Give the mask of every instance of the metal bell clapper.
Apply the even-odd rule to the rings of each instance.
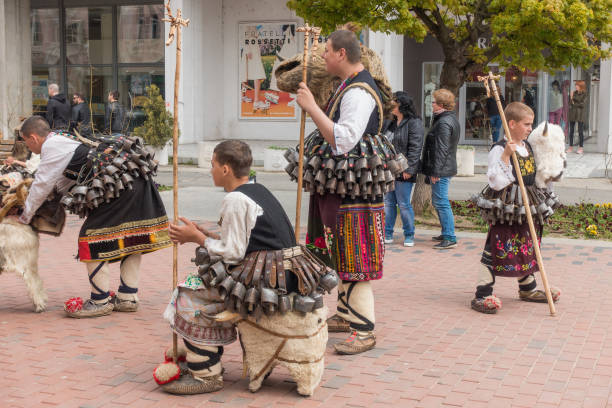
[[[225,300],[230,294],[232,290],[236,283],[232,277],[231,276],[227,276],[220,285],[219,288],[219,292],[221,299]]]
[[[256,287],[252,287],[247,290],[244,300],[244,302],[247,307],[247,309],[249,313],[254,311],[260,298],[260,294]]]
[[[208,251],[205,247],[200,246],[195,249],[195,257],[191,259],[191,262],[195,263],[197,265],[202,265],[206,263],[210,263],[210,255]]]
[[[274,290],[269,288],[261,288],[261,304],[266,315],[270,315],[274,313],[277,309],[278,301],[278,296]]]
[[[210,273],[213,279],[210,284],[212,287],[216,287],[224,281],[228,275],[227,274],[226,268],[223,262],[217,262],[210,267]]]
[[[296,295],[294,299],[293,308],[295,310],[304,313],[308,313],[312,311],[315,303],[315,301],[312,297],[308,296]]]
[[[291,310],[292,307],[290,298],[286,295],[280,295],[278,299],[278,309],[280,314],[284,314]]]

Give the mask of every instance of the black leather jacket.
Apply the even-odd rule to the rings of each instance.
[[[47,106],[46,119],[52,129],[67,129],[70,121],[71,107],[63,93],[59,93],[49,98]]]
[[[387,133],[393,145],[398,153],[403,153],[408,162],[408,167],[402,170],[413,175],[410,179],[404,180],[401,174],[396,177],[398,181],[416,182],[416,175],[420,169],[420,162],[423,145],[424,133],[424,129],[423,124],[420,118],[412,118],[408,119],[404,118],[398,125],[395,119],[391,120],[386,120],[383,126],[383,133]]]
[[[110,102],[106,107],[105,114],[105,131],[110,131],[110,133],[121,133],[124,123],[124,119],[125,113],[123,108],[118,101]]]
[[[439,114],[435,115],[432,127],[426,137],[423,158],[423,166],[422,173],[427,176],[440,177],[451,177],[457,174],[456,152],[460,134],[460,125],[454,111],[444,111]]]

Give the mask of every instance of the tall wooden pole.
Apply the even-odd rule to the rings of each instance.
[[[551,316],[555,316],[556,312],[543,262],[540,249],[539,240],[536,232],[530,207],[530,203],[520,169],[516,154],[513,150],[512,155],[512,159],[517,177],[529,227],[531,237],[534,245],[537,263],[543,283],[547,300],[549,307]],[[509,142],[513,139],[509,129],[495,81],[500,76],[496,76],[490,71],[489,75],[484,77],[478,77],[479,81],[484,81],[488,94],[489,92],[488,80],[492,82],[492,89],[502,121],[504,130]]]
[[[304,147],[306,113],[306,112],[303,108],[301,114],[300,129],[298,171],[298,180],[296,206],[295,233],[296,240],[299,244],[301,209],[303,177]],[[307,72],[309,56],[310,34],[314,34],[314,38],[313,51],[317,49],[317,44],[320,33],[320,28],[309,26],[307,22],[303,27],[298,27],[297,32],[304,32],[304,46],[302,68],[302,82],[307,83]]]
[[[178,100],[180,81],[181,55],[182,50],[181,35],[181,30],[183,26],[188,26],[190,19],[182,19],[181,9],[177,9],[177,15],[174,17],[170,8],[170,0],[169,0],[166,6],[168,18],[163,21],[170,21],[170,26],[169,37],[165,45],[168,46],[173,42],[176,33],[176,59],[174,89],[173,124],[173,223],[178,224],[178,149],[178,129],[179,109]],[[172,290],[176,289],[178,277],[178,244],[174,242],[173,249],[173,277]],[[173,359],[176,364],[177,361],[177,335],[173,331]]]

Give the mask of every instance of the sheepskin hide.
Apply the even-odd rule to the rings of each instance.
[[[562,178],[563,172],[566,165],[565,140],[565,135],[563,129],[558,125],[542,122],[533,130],[528,139],[529,142],[532,147],[537,168],[536,181],[537,188],[545,188],[549,182],[558,181]]]
[[[0,272],[13,272],[19,274],[23,279],[26,284],[29,295],[35,306],[35,310],[38,312],[45,310],[47,298],[42,281],[38,274],[38,263],[39,241],[38,234],[28,225],[22,224],[9,218],[5,218],[0,224]]]
[[[308,75],[307,84],[314,96],[317,103],[324,110],[327,102],[341,82],[338,77],[334,77],[326,71],[325,61],[322,57],[324,50],[324,46],[319,46],[317,50],[311,53],[308,63]],[[392,91],[382,61],[377,53],[365,46],[361,45],[361,61],[365,67],[371,74],[383,95],[383,102],[385,115],[391,111],[390,101],[392,96]],[[302,81],[302,67],[303,55],[299,54],[282,62],[274,72],[279,89],[285,92],[296,93],[300,82]]]
[[[283,339],[263,331],[244,322],[239,322],[237,326],[240,333],[242,343],[246,353],[245,360],[251,380],[249,387],[250,391],[255,392],[261,387],[266,371],[257,380],[253,379],[266,365]],[[323,307],[305,315],[298,312],[289,312],[284,315],[276,314],[270,317],[264,315],[256,324],[276,333],[281,333],[287,335],[310,335],[316,332],[322,325],[326,324],[327,308]],[[315,361],[324,355],[328,338],[327,327],[323,327],[315,336],[305,339],[289,339],[278,356],[284,359],[296,361]],[[276,360],[268,372],[277,364],[286,367],[297,384],[297,390],[300,395],[310,396],[321,381],[324,369],[324,358],[317,362],[304,364],[292,363]]]

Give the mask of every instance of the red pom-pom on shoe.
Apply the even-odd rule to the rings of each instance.
[[[500,309],[502,306],[502,301],[494,295],[491,295],[484,298],[484,305],[489,309]]]
[[[172,382],[180,377],[180,367],[176,364],[172,362],[164,362],[156,367],[153,373],[153,377],[157,384],[162,385]]]
[[[69,312],[73,313],[82,309],[83,305],[83,299],[79,297],[69,298],[65,303],[65,310]]]

